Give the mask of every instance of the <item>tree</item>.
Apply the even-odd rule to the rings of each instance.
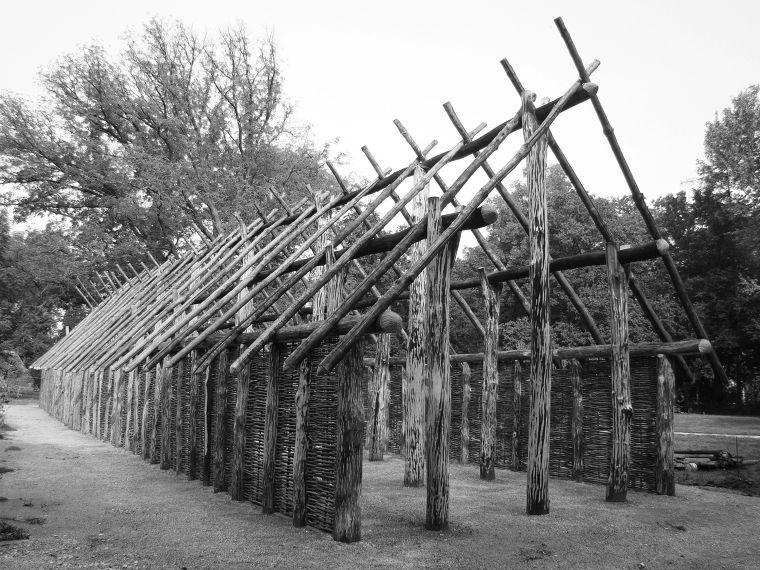
[[[27,364],[46,351],[61,334],[60,322],[64,318],[71,327],[82,318],[81,303],[70,283],[72,273],[77,271],[77,262],[64,232],[52,226],[43,231],[32,232],[28,234],[10,233],[7,213],[0,209],[0,350],[15,350]]]
[[[559,166],[554,164],[547,172],[547,202],[549,221],[549,243],[551,255],[556,258],[603,250],[604,241],[585,208]],[[498,222],[490,228],[488,240],[508,267],[525,267],[529,260],[528,237],[500,196],[491,201],[500,214]],[[593,197],[596,206],[618,243],[637,245],[651,240],[630,197],[610,198]],[[590,267],[567,272],[567,276],[594,319],[604,337],[609,339],[609,305],[605,267]],[[676,338],[682,338],[684,325],[663,270],[653,263],[639,263],[635,268],[637,277],[658,313],[669,323]],[[551,299],[552,334],[555,346],[576,346],[594,342],[584,328],[576,310],[553,280]],[[506,348],[520,348],[528,339],[528,317],[512,295],[506,292],[502,302],[502,321],[500,328],[503,343]],[[655,340],[655,334],[636,303],[630,302],[630,334],[633,342]],[[454,268],[460,277],[469,276],[480,266],[493,267],[479,247],[467,251],[464,261]],[[456,332],[458,341],[473,350],[478,351],[477,335],[453,306],[452,311],[461,324],[451,329]],[[515,183],[511,190],[512,198],[523,211],[527,211],[527,189],[523,183]],[[468,299],[473,308],[480,309],[483,303],[477,293],[468,292]]]
[[[711,333],[714,346],[720,356],[731,382],[728,386],[718,385],[709,370],[700,376],[700,385],[694,388],[707,407],[726,406],[730,399],[739,404],[748,394],[756,399],[760,388],[760,294],[760,235],[757,230],[760,217],[760,86],[751,86],[732,100],[732,105],[705,126],[705,160],[698,162],[699,185],[692,193],[691,201],[687,200],[685,193],[665,197],[656,203],[656,213],[674,245],[675,255],[688,290],[706,329]]]
[[[47,96],[38,107],[6,93],[0,99],[0,182],[11,188],[1,194],[2,204],[13,206],[16,219],[23,220],[35,214],[55,214],[70,219],[72,233],[83,243],[100,245],[108,257],[127,251],[151,251],[157,258],[183,247],[188,239],[210,239],[231,227],[233,211],[252,212],[277,206],[267,192],[270,187],[282,188],[292,202],[303,194],[303,184],[310,181],[318,190],[324,182],[318,169],[327,149],[313,145],[307,129],[293,126],[290,107],[283,95],[282,77],[273,38],[253,44],[242,27],[223,31],[212,41],[200,36],[178,22],[169,24],[153,19],[146,24],[140,36],[130,38],[119,58],[111,59],[98,44],[64,57],[40,77]]]

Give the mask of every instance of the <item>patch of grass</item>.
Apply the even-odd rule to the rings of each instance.
[[[680,432],[690,432],[724,434],[749,435],[760,435],[760,417],[752,416],[735,416],[719,415],[697,414],[674,414],[675,431]]]
[[[760,459],[760,439],[751,439],[740,437],[739,438],[715,436],[689,436],[675,434],[675,451],[690,450],[704,450],[727,451],[733,456],[740,456],[746,459]]]
[[[29,538],[29,533],[25,530],[8,523],[0,521],[0,541],[21,540]]]
[[[6,453],[8,451],[20,451],[21,449],[20,447],[13,445],[11,445],[5,449]]]
[[[12,468],[8,467],[0,466],[0,474],[8,473],[11,472],[16,471]]]

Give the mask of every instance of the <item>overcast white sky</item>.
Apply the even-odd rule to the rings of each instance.
[[[373,173],[359,148],[366,143],[383,166],[402,167],[414,158],[391,121],[399,117],[422,147],[435,137],[439,142],[436,152],[447,150],[458,139],[441,106],[450,100],[468,128],[484,120],[491,128],[514,114],[520,103],[498,62],[509,57],[525,85],[540,96],[559,97],[577,76],[552,19],[562,15],[586,63],[598,58],[602,65],[592,78],[600,87],[599,94],[638,181],[648,200],[678,190],[695,175],[695,162],[701,155],[705,124],[741,90],[760,81],[759,3],[752,1],[522,2],[446,1],[430,2],[396,1],[248,2],[224,0],[198,2],[131,0],[117,3],[85,0],[50,2],[28,0],[5,4],[0,27],[0,89],[34,95],[36,71],[62,54],[93,40],[112,45],[127,28],[137,28],[152,15],[178,18],[198,29],[211,31],[243,20],[253,36],[273,30],[284,64],[286,93],[297,106],[299,121],[312,123],[319,140],[341,139],[336,149],[349,155],[344,168],[368,177]],[[589,103],[562,115],[555,124],[554,133],[589,191],[596,194],[622,196],[627,192]]]

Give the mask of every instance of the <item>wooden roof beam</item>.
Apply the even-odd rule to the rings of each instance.
[[[591,95],[591,101],[614,156],[620,168],[631,193],[633,200],[643,219],[651,236],[655,239],[661,239],[661,233],[648,207],[624,155],[615,134],[612,126],[596,93]],[[669,253],[663,256],[663,261],[681,303],[695,333],[701,338],[708,338],[707,333],[689,297],[677,268]],[[579,74],[580,81],[587,81],[588,75],[578,51],[562,19],[557,17],[555,23]],[[713,351],[707,355],[714,371],[721,381],[727,384],[729,380],[717,354]]]
[[[576,81],[553,107],[529,141],[525,142],[509,162],[476,193],[451,226],[442,233],[435,243],[430,245],[422,256],[366,314],[364,320],[347,334],[320,364],[321,369],[331,370],[362,335],[368,323],[392,303],[396,295],[403,291],[446,245],[491,192],[497,183],[501,182],[527,155],[530,149],[545,132],[577,92],[581,90],[592,93],[597,89],[596,85]],[[459,192],[464,184],[480,166],[500,145],[507,135],[515,130],[520,119],[519,114],[507,123],[486,148],[468,166],[443,197],[441,203],[443,208]],[[326,319],[324,326],[307,339],[290,355],[285,364],[288,367],[296,366],[315,345],[320,341],[334,323]],[[592,72],[598,67],[599,63],[595,61],[588,70]],[[377,272],[384,271],[383,264],[378,264]],[[358,287],[355,292],[363,294],[362,287]],[[350,305],[351,301],[347,300],[346,305]]]

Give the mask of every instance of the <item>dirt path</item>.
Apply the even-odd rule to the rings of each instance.
[[[129,453],[70,430],[48,417],[33,401],[9,407],[8,422],[13,428],[0,443],[0,467],[15,469],[0,478],[0,517],[20,519],[43,518],[46,524],[16,523],[30,531],[31,540],[0,543],[0,568],[74,567],[79,568],[134,568],[367,567],[411,567],[630,568],[756,568],[760,560],[760,546],[756,536],[760,515],[760,499],[679,486],[677,498],[630,492],[628,504],[605,504],[603,487],[556,480],[551,481],[552,513],[545,517],[524,516],[525,475],[499,470],[496,482],[482,483],[474,467],[452,465],[451,530],[444,534],[423,531],[424,489],[405,489],[399,485],[402,463],[395,457],[380,464],[365,462],[363,497],[363,541],[353,545],[334,543],[329,535],[310,529],[294,529],[284,516],[263,516],[255,505],[230,501],[228,496],[149,465]]]

